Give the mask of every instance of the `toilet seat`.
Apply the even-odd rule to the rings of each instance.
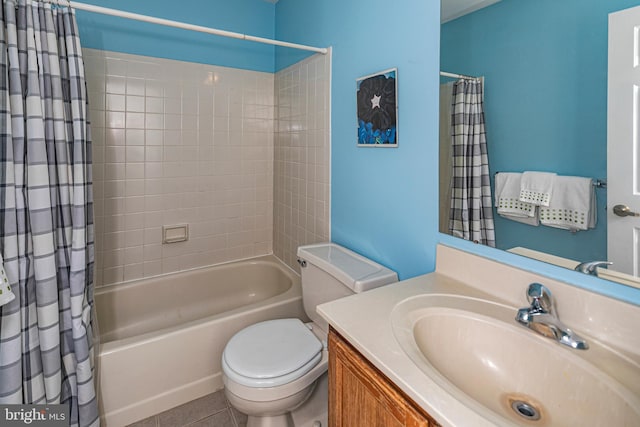
[[[303,376],[315,367],[320,361],[322,357],[322,344],[314,334],[298,319],[279,319],[257,323],[242,330],[232,337],[225,348],[222,359],[223,372],[227,375],[229,379],[247,387],[274,387],[289,383]]]

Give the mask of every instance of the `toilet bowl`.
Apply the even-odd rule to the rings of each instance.
[[[225,348],[222,359],[223,378],[227,399],[235,408],[249,416],[247,427],[294,427],[290,413],[308,400],[314,390],[318,378],[327,371],[328,361],[328,353],[322,341],[324,333],[312,324],[304,324],[300,319],[279,319],[257,323],[242,330],[231,339]]]
[[[305,324],[299,319],[277,319],[257,323],[238,332],[228,342],[222,356],[223,379],[226,396],[232,406],[248,415],[247,427],[327,427],[327,406],[326,375],[328,364],[328,353],[326,347],[327,323],[314,312],[318,304],[397,281],[396,273],[359,255],[332,243],[326,243],[300,247],[297,252],[302,268],[302,288],[305,311],[312,321]]]

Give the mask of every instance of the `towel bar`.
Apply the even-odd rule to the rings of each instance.
[[[592,185],[596,188],[606,189],[607,187],[607,183],[606,179],[594,179],[592,183]],[[498,173],[501,173],[501,171],[497,171],[493,173],[494,179]]]
[[[595,179],[592,184],[594,187],[599,188],[606,189],[607,187],[607,181],[602,179]]]

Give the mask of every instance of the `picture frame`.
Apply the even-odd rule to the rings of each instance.
[[[397,90],[397,68],[391,68],[356,79],[357,118],[357,146],[362,147],[398,147],[398,113]]]

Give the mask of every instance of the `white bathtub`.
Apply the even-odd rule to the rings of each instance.
[[[96,309],[101,340],[99,350],[98,363],[103,421],[108,427],[123,426],[202,396],[222,388],[221,357],[226,342],[239,330],[258,321],[288,317],[306,318],[302,307],[300,277],[272,255],[99,288],[95,292]]]

